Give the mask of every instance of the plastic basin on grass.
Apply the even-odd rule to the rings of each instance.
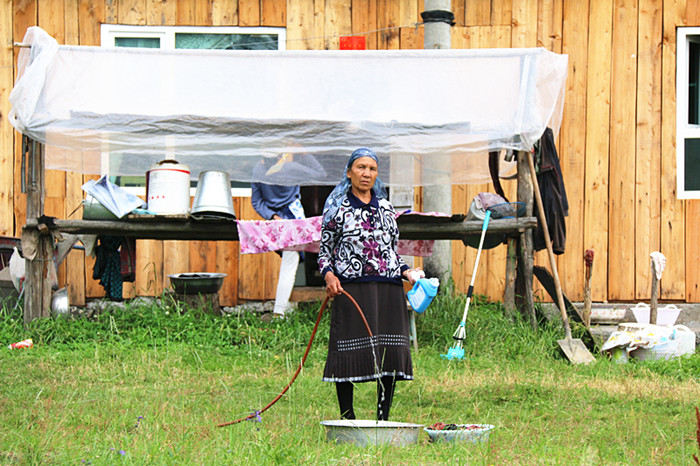
[[[458,424],[456,429],[444,429],[438,430],[427,427],[423,429],[429,436],[431,442],[451,442],[451,441],[472,443],[487,442],[490,432],[495,426],[488,424]]]

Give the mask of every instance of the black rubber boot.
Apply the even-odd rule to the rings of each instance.
[[[396,381],[394,377],[388,376],[390,377],[382,377],[380,382],[379,380],[377,384],[377,420],[389,420],[389,414],[392,403],[395,387],[395,383]]]
[[[353,393],[354,387],[352,382],[336,382],[336,389],[341,415],[341,419],[345,419],[352,420],[356,419],[353,407]]]

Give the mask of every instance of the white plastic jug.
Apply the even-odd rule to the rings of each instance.
[[[691,354],[695,352],[696,344],[696,334],[684,325],[676,325],[673,327],[674,331],[674,338],[679,342],[674,356],[680,356],[686,354]]]
[[[435,278],[421,278],[415,282],[413,287],[407,294],[408,301],[412,308],[418,313],[424,312],[436,294],[439,286],[439,279]]]

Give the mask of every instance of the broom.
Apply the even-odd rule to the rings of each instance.
[[[486,212],[482,228],[482,231],[470,285],[468,289],[465,307],[462,319],[459,325],[453,334],[453,338],[455,341],[454,345],[448,349],[447,354],[441,354],[441,357],[449,360],[456,359],[463,359],[465,352],[462,343],[466,336],[465,326],[472,294],[480,257],[489,221],[491,214],[491,210],[486,210]]]

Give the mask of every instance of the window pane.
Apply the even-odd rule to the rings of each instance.
[[[148,38],[126,37],[116,37],[115,40],[115,47],[124,47],[147,48],[160,48],[160,38]]]
[[[700,77],[700,43],[690,41],[688,51],[689,55],[688,72],[689,70],[688,83],[688,124],[700,124],[700,115],[700,85],[699,81]]]
[[[178,49],[211,49],[234,50],[278,50],[278,38],[277,34],[212,34],[190,33],[176,33],[175,38],[175,47]]]
[[[145,175],[143,176],[110,176],[112,182],[117,185],[123,187],[141,187],[145,186]]]
[[[684,167],[685,165],[684,182],[684,187],[686,191],[700,191],[700,139],[694,138],[687,138],[685,141]]]

